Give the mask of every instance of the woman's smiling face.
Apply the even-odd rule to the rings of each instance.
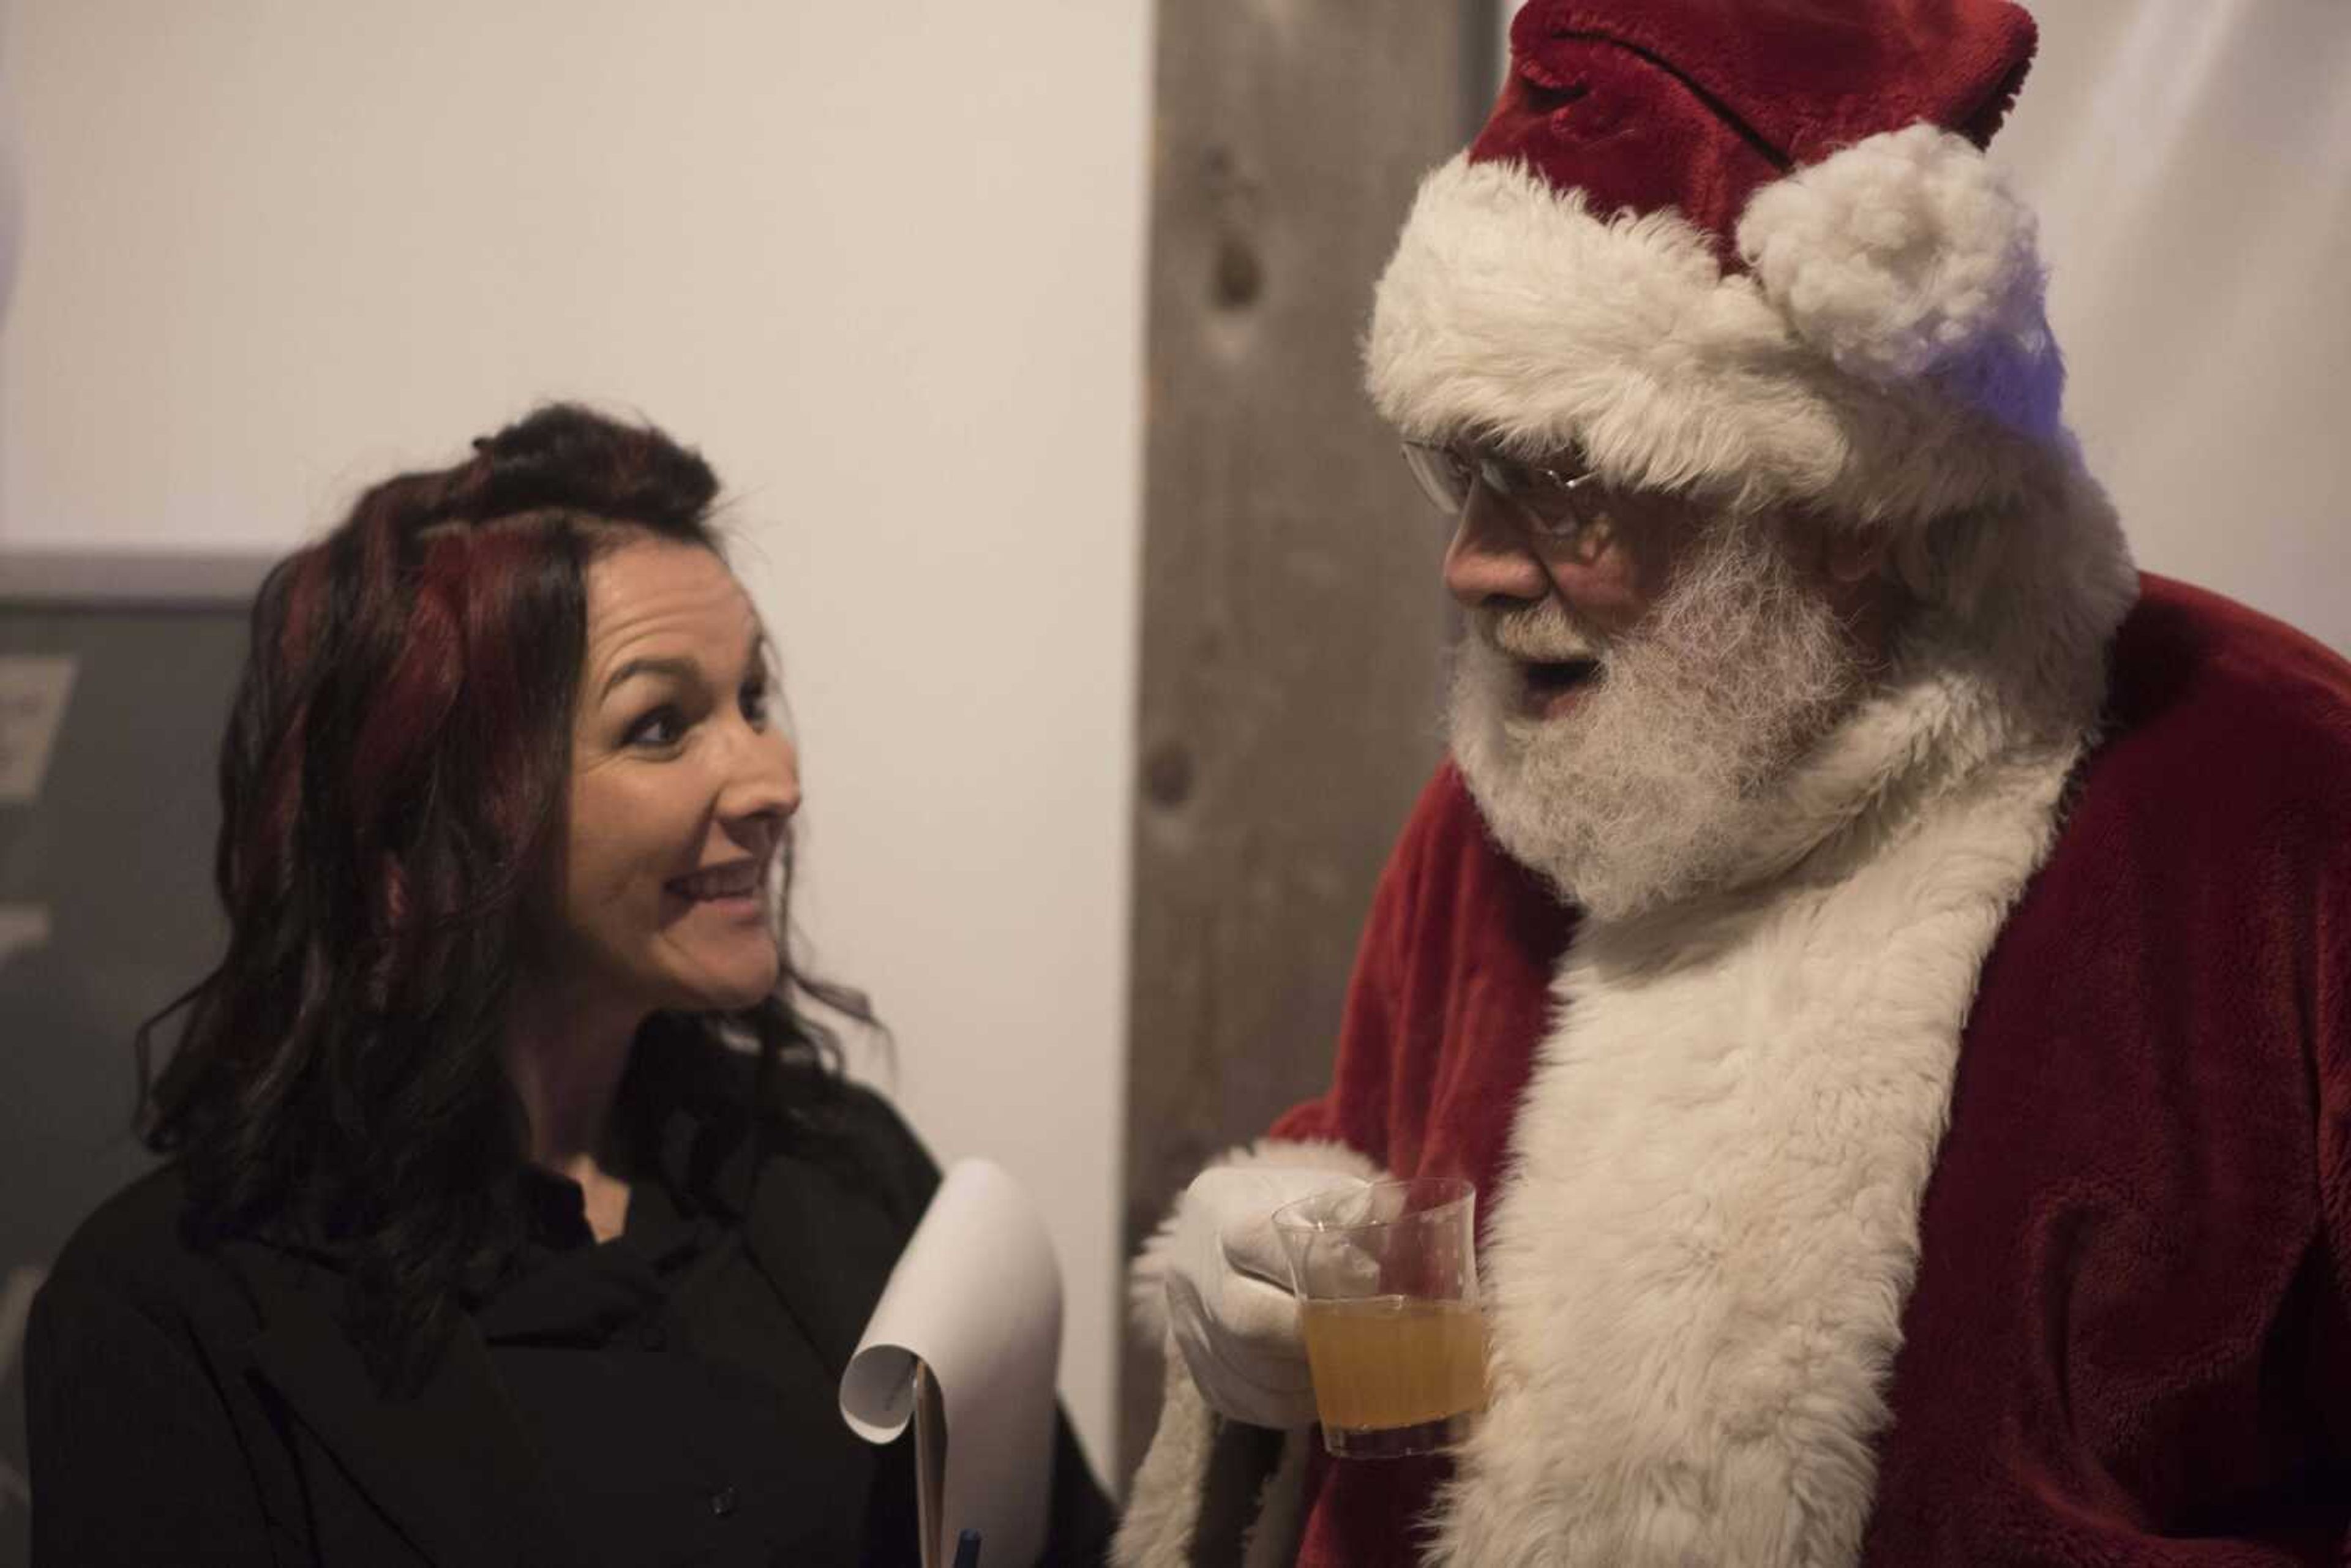
[[[738,1009],[755,1004],[775,987],[780,962],[771,895],[775,861],[800,797],[794,748],[770,714],[765,637],[748,599],[722,559],[696,546],[640,537],[600,555],[588,568],[586,646],[573,727],[568,822],[558,892],[555,983],[636,1012]]]

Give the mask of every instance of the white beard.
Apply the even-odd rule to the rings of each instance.
[[[1775,788],[1861,691],[1866,672],[1859,654],[1819,590],[1803,580],[1752,519],[1722,521],[1698,542],[1672,586],[1634,632],[1612,638],[1577,622],[1555,596],[1520,611],[1477,611],[1458,651],[1449,716],[1451,748],[1491,833],[1508,854],[1549,878],[1562,894],[1602,920],[1621,920],[1736,880],[1744,852],[1780,809]],[[1521,659],[1553,661],[1596,657],[1600,673],[1566,714],[1548,719],[1529,711]]]

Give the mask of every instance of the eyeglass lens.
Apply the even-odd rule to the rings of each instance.
[[[1577,491],[1583,480],[1563,478],[1551,470],[1498,454],[1457,446],[1405,442],[1403,450],[1414,476],[1431,503],[1450,518],[1458,518],[1476,483],[1482,481],[1488,487],[1522,509],[1545,533],[1571,532],[1582,524]]]

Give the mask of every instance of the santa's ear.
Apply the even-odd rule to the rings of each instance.
[[[1833,529],[1827,535],[1823,555],[1824,568],[1833,580],[1841,584],[1855,584],[1879,574],[1884,570],[1891,551],[1892,535],[1885,529]]]
[[[1795,506],[1782,510],[1778,523],[1792,558],[1835,585],[1855,585],[1884,572],[1894,553],[1896,540],[1894,532],[1886,527],[1864,525],[1819,507]]]

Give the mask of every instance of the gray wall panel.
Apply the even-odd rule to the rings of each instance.
[[[50,928],[46,942],[0,959],[0,1281],[15,1281],[0,1293],[0,1568],[22,1568],[27,1555],[19,1311],[27,1287],[89,1210],[150,1165],[131,1133],[137,1087],[131,1040],[138,1024],[196,978],[216,956],[224,930],[209,881],[217,812],[214,763],[246,632],[242,603],[179,607],[0,601],[0,655],[71,654],[78,667],[39,798],[30,804],[0,804],[0,905],[47,909]]]

